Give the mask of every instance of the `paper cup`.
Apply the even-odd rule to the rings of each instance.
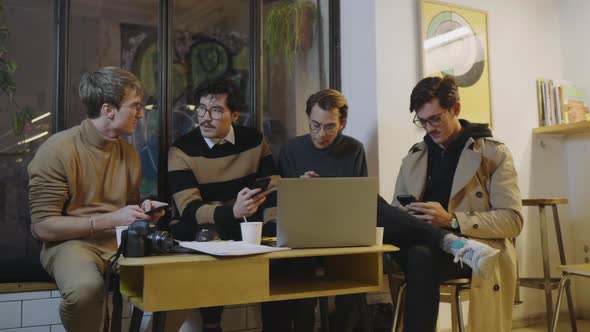
[[[119,247],[121,243],[122,233],[123,230],[127,230],[128,228],[128,226],[116,226],[115,229],[116,229],[116,233],[117,247]]]
[[[383,238],[384,228],[382,227],[376,227],[376,245],[381,246],[379,245],[383,245]]]
[[[241,226],[242,240],[245,242],[253,244],[260,245],[261,241],[262,227],[262,222],[243,222],[239,225]]]

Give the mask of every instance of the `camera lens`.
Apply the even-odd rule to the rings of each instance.
[[[198,233],[196,239],[196,241],[200,242],[204,242],[211,241],[219,240],[220,238],[217,232],[213,229],[203,228]]]
[[[153,252],[158,254],[161,253],[166,253],[170,252],[170,251],[173,246],[173,237],[166,231],[161,231],[157,230],[152,233],[148,235],[148,240],[150,241]]]

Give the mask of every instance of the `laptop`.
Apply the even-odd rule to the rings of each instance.
[[[278,193],[277,247],[304,248],[339,247],[356,246],[369,246],[375,244],[376,232],[377,179],[369,177],[344,178],[330,177],[320,178],[281,178],[279,182]]]

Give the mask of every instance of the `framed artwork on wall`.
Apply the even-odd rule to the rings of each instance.
[[[455,78],[459,86],[461,109],[461,117],[473,122],[492,124],[487,27],[487,12],[440,2],[421,0],[421,20],[420,27],[422,54],[422,77],[451,75]]]

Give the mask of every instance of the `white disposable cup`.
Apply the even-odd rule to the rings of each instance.
[[[117,247],[119,247],[121,243],[122,233],[123,230],[127,230],[128,228],[128,226],[116,226],[115,229],[116,229],[116,233]]]
[[[242,241],[253,244],[260,245],[261,241],[262,229],[262,222],[243,222],[239,225],[241,226]]]
[[[376,227],[376,245],[380,245],[379,246],[383,244],[383,238],[384,228],[382,227]]]

